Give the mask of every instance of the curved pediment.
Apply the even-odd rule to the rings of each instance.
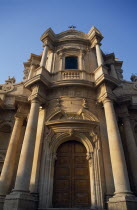
[[[65,39],[88,39],[87,34],[84,33],[74,29],[71,29],[67,30],[61,33],[57,34],[57,39],[62,39],[60,40]]]
[[[80,109],[77,113],[71,113],[73,112],[69,113],[65,112],[62,110],[61,109],[57,110],[50,115],[47,120],[47,123],[51,121],[62,120],[62,121],[67,120],[84,120],[82,121],[86,120],[87,121],[98,122],[98,120],[96,116],[88,110],[84,108]]]
[[[88,34],[82,32],[74,29],[70,29],[65,31],[58,34],[55,34],[53,30],[50,28],[46,30],[43,34],[40,39],[44,42],[44,40],[47,40],[45,39],[50,38],[50,40],[55,41],[73,40],[77,40],[81,39],[84,40],[88,40]]]
[[[79,40],[88,41],[93,39],[95,35],[98,36],[98,37],[100,40],[101,41],[103,37],[101,33],[97,28],[93,26],[88,33],[86,33],[79,31],[74,28],[71,28],[58,34],[55,34],[53,30],[50,28],[47,29],[42,35],[40,39],[41,39],[41,41],[45,42],[45,40],[49,38],[51,40],[56,42],[57,41],[74,40]]]

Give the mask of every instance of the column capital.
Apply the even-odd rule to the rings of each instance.
[[[113,100],[112,99],[108,97],[104,97],[102,100],[102,103],[105,104],[107,102],[113,103]]]
[[[29,106],[27,104],[23,103],[19,103],[18,106],[17,113],[16,111],[15,118],[19,120],[20,118],[20,120],[24,120],[27,116],[29,112]]]
[[[113,103],[114,102],[114,98],[110,95],[109,97],[108,94],[106,94],[102,96],[98,99],[98,102],[103,104],[103,105],[108,102]]]
[[[111,61],[110,65],[113,65],[114,67],[115,61],[113,61],[115,60]]]
[[[34,61],[31,62],[31,67],[33,67],[33,68],[37,66],[36,62],[35,64]]]
[[[124,110],[123,112],[119,114],[120,118],[123,120],[129,120],[130,116],[127,110],[126,113]]]
[[[130,116],[128,110],[128,104],[125,102],[121,104],[118,110],[119,117],[123,120],[129,120]]]
[[[23,113],[17,112],[15,115],[15,119],[18,120],[19,120],[23,121],[25,118],[27,116]]]
[[[100,42],[100,40],[99,40],[96,38],[92,41],[91,48],[97,47],[95,46],[97,45],[101,46],[102,44]]]
[[[43,44],[43,47],[49,47],[48,43],[44,43],[46,44]]]
[[[54,49],[53,45],[49,40],[45,40],[43,46],[44,47],[45,47],[49,48],[53,50]]]
[[[31,103],[35,103],[44,104],[46,102],[44,98],[43,98],[37,93],[33,95],[30,95],[28,99]]]
[[[91,166],[92,168],[93,162],[93,152],[89,152],[87,153],[86,154],[86,159],[88,160],[90,168]]]
[[[86,159],[89,160],[93,159],[93,152],[87,152],[86,155]]]

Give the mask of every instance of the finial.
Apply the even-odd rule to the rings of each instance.
[[[72,25],[67,28],[74,29],[77,27],[73,25]]]

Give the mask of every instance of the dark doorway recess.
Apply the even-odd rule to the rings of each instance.
[[[90,188],[89,173],[89,169],[88,162],[86,158],[86,150],[84,146],[84,145],[77,141],[68,141],[60,145],[57,151],[57,159],[55,163],[54,176],[53,197],[53,206],[56,207],[90,207],[91,205]]]

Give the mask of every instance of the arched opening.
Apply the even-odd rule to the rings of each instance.
[[[78,58],[75,56],[67,56],[69,57],[65,57],[65,69],[78,69]]]
[[[86,154],[87,152],[85,146],[81,143],[77,141],[71,140],[72,141],[67,141],[63,143],[58,147],[57,152],[57,158],[55,162],[54,173],[53,195],[53,207],[71,207],[69,208],[76,207],[89,207],[91,206],[90,185],[89,168],[88,161],[86,158]]]

